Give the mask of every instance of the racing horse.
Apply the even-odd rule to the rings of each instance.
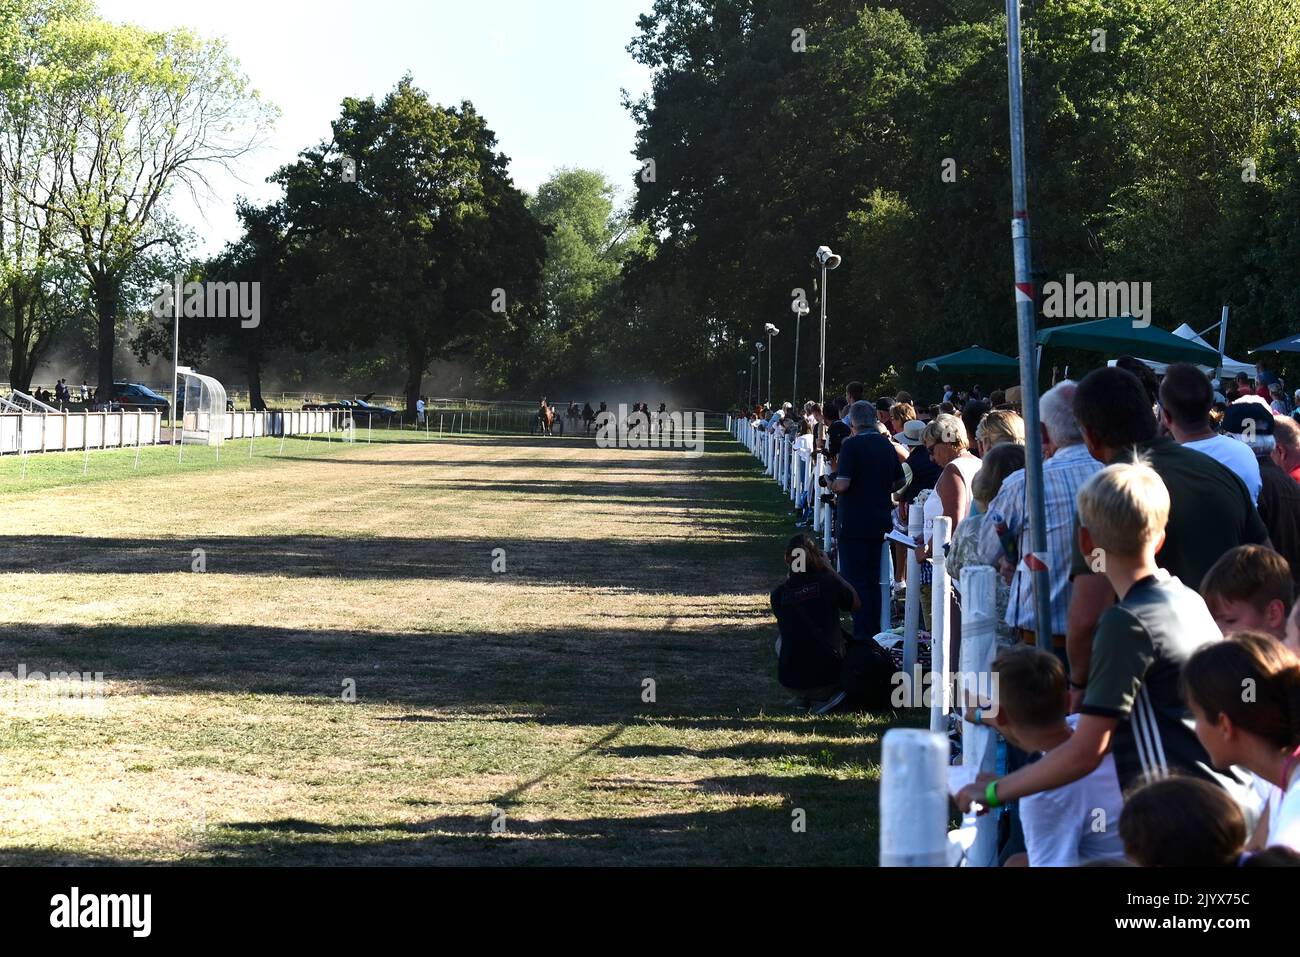
[[[555,410],[548,403],[544,396],[540,402],[534,423],[534,432],[539,431],[545,435],[554,435],[554,427],[556,419]]]

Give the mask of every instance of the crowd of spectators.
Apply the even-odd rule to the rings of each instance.
[[[861,706],[847,663],[881,628],[881,548],[889,532],[906,532],[911,509],[921,508],[925,530],[916,542],[894,546],[896,590],[909,546],[926,568],[933,559],[933,520],[945,515],[954,528],[946,560],[954,586],[966,566],[989,565],[997,569],[999,625],[993,696],[963,699],[955,720],[989,724],[1003,741],[997,774],[982,777],[955,796],[961,811],[1007,810],[999,847],[1005,864],[1292,864],[1300,861],[1300,436],[1295,408],[1276,376],[1238,377],[1226,390],[1195,366],[1174,363],[1160,377],[1138,360],[1124,359],[1082,378],[1057,382],[1039,398],[1046,550],[1035,552],[1027,501],[1025,430],[1018,389],[962,393],[945,386],[941,403],[922,405],[906,392],[869,400],[858,381],[822,405],[756,407],[748,416],[755,428],[788,431],[803,462],[823,455],[831,465],[825,487],[809,490],[796,519],[803,528],[822,495],[833,506],[834,542],[827,556],[801,531],[785,550],[791,572],[770,596],[780,633],[778,679],[816,714]],[[1034,571],[1046,570],[1050,647],[1038,647]],[[954,591],[950,661],[957,660],[961,639],[959,586]],[[841,613],[852,614],[851,633],[841,627]]]

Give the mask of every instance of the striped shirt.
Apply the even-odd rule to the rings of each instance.
[[[1081,443],[1059,449],[1043,463],[1044,501],[1047,529],[1047,555],[1043,556],[1050,578],[1052,634],[1065,635],[1071,586],[1069,574],[1075,549],[1075,496],[1084,482],[1103,467]],[[1032,575],[1021,560],[1032,551],[1027,513],[1025,471],[1018,470],[1007,477],[992,502],[981,528],[978,553],[981,562],[995,565],[1004,552],[1001,536],[1004,532],[1017,543],[1016,566],[1011,585],[1011,597],[1007,607],[1006,623],[1014,628],[1035,629]]]

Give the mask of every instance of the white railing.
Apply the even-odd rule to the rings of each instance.
[[[119,412],[0,412],[0,454],[46,452],[130,447],[159,443],[162,434],[161,417],[158,412],[133,411]]]
[[[354,426],[347,426],[347,414],[337,410],[308,410],[302,411],[268,412],[226,412],[225,417],[225,438],[229,440],[262,436],[286,436],[333,433],[348,428],[365,429],[367,423],[354,421]]]
[[[31,453],[132,447],[160,444],[171,440],[164,437],[163,418],[158,411],[60,412],[0,411],[0,454]],[[225,439],[337,433],[344,428],[346,416],[337,410],[279,412],[227,412],[225,416]],[[366,428],[365,423],[355,423],[358,430]]]
[[[997,736],[991,728],[962,721],[962,764],[953,767],[948,732],[951,713],[962,709],[969,691],[987,698],[992,690],[991,669],[996,649],[996,571],[988,566],[968,566],[961,571],[962,633],[960,660],[953,668],[949,609],[953,591],[944,551],[952,533],[951,520],[941,516],[932,522],[931,629],[930,675],[923,675],[918,668],[922,569],[915,549],[907,549],[905,602],[903,616],[903,674],[915,705],[929,697],[930,729],[892,729],[884,737],[880,800],[880,862],[882,866],[996,866],[997,815],[966,815],[960,828],[948,833],[949,797],[955,782],[996,770]],[[830,473],[827,458],[815,454],[806,460],[799,455],[796,441],[783,431],[757,427],[744,417],[728,418],[729,431],[795,501],[812,505],[812,531],[823,534],[824,550],[829,554],[834,540],[831,506],[821,500],[823,490],[818,479]],[[882,550],[880,587],[882,592],[881,631],[888,631],[893,563],[888,540]],[[915,504],[908,509],[908,535],[915,540],[924,533],[923,509]]]

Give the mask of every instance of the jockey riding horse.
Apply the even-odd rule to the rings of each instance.
[[[541,432],[546,435],[553,435],[553,427],[555,416],[554,410],[548,405],[546,397],[542,397],[539,406],[537,417]]]

